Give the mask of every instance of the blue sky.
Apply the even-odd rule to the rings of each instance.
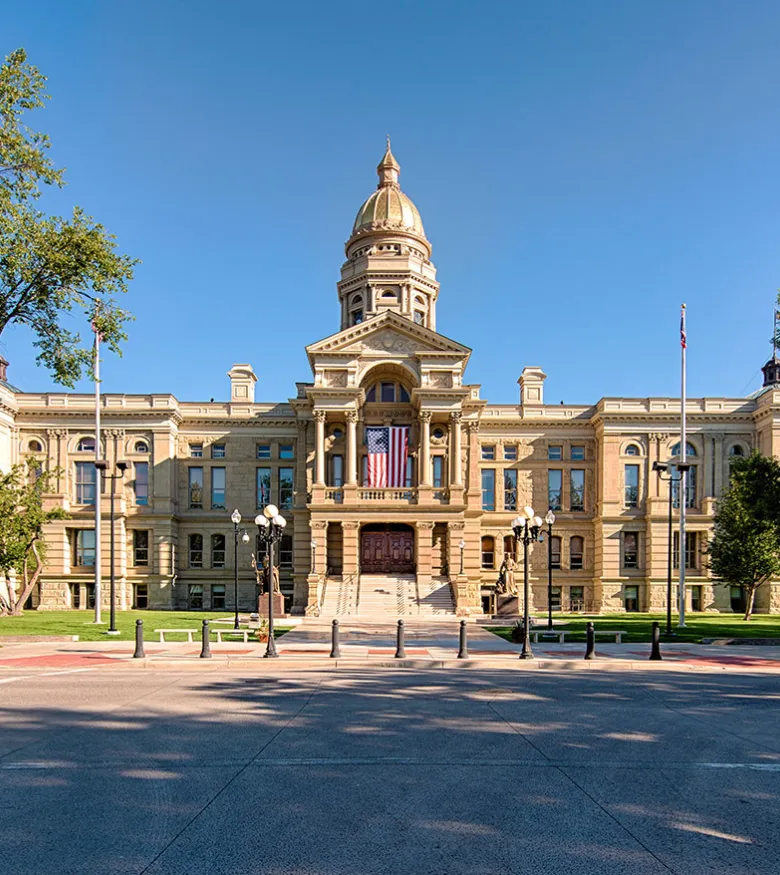
[[[105,392],[171,392],[185,401],[228,397],[227,371],[233,362],[252,362],[258,375],[257,400],[279,400],[295,395],[295,382],[311,379],[303,346],[339,329],[336,283],[355,212],[376,185],[375,169],[388,131],[402,169],[401,185],[421,210],[441,284],[437,329],[474,349],[467,376],[490,402],[517,401],[516,379],[524,365],[541,365],[548,375],[546,401],[586,404],[606,395],[679,395],[679,304],[688,302],[689,394],[740,396],[760,385],[759,368],[768,357],[774,292],[780,284],[780,116],[776,104],[780,75],[780,5],[774,0],[711,0],[492,2],[255,2],[41,1],[5,5],[2,29],[3,55],[20,45],[48,78],[52,101],[29,121],[52,136],[54,160],[67,167],[68,187],[45,200],[58,213],[80,204],[118,236],[121,250],[142,259],[125,304],[136,316],[124,357],[103,361]],[[36,367],[29,335],[17,329],[0,337],[12,383],[32,392],[54,387],[44,370]]]

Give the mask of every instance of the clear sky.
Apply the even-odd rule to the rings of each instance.
[[[467,376],[490,402],[515,402],[522,366],[541,365],[548,375],[546,401],[588,404],[603,396],[679,395],[679,304],[689,304],[689,394],[740,396],[760,386],[759,368],[769,356],[773,300],[780,281],[780,4],[775,0],[513,0],[509,2],[253,2],[185,0],[38,0],[5,4],[0,27],[4,55],[20,45],[48,78],[52,101],[29,121],[53,137],[52,157],[67,168],[68,188],[45,202],[56,212],[80,204],[118,236],[121,250],[142,259],[125,305],[137,316],[124,357],[104,359],[105,392],[171,392],[184,400],[227,400],[230,364],[249,361],[258,373],[257,400],[282,400],[295,394],[295,382],[312,379],[303,346],[339,329],[336,283],[355,212],[376,185],[375,169],[389,131],[401,170],[401,185],[420,209],[441,282],[437,329],[474,349]],[[23,331],[8,331],[0,339],[12,383],[32,392],[53,388]]]

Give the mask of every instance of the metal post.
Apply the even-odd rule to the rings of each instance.
[[[337,658],[341,657],[341,654],[339,642],[339,623],[338,619],[333,619],[332,624],[332,642],[330,658]]]
[[[200,658],[213,658],[210,649],[210,641],[209,637],[210,633],[208,620],[202,620],[202,649],[200,654]]]
[[[660,630],[658,621],[654,621],[652,624],[651,643],[652,641],[650,660],[653,661],[658,661],[663,660],[660,651]]]
[[[467,627],[466,620],[460,620],[459,643],[459,651],[457,657],[459,659],[464,659],[468,658],[467,633]]]
[[[404,631],[404,621],[399,618],[397,625],[397,644],[395,656],[394,658],[405,658],[406,654],[405,652]]]
[[[268,549],[269,561],[268,576],[269,616],[267,648],[263,658],[274,658],[278,657],[274,639],[273,593],[274,563],[274,542],[276,535],[276,528],[274,523],[270,522],[267,529],[268,533]]]
[[[95,582],[94,586],[95,604],[95,615],[94,622],[98,624],[102,623],[101,604],[101,504],[101,473],[100,466],[102,450],[101,440],[100,413],[100,334],[96,324],[93,320],[93,328],[95,332],[95,363],[94,367],[95,387],[95,525]]]
[[[552,613],[552,605],[551,601],[552,597],[552,535],[553,529],[552,524],[548,523],[548,629],[553,630]]]
[[[234,629],[239,630],[238,593],[238,524],[234,522],[234,606],[235,610],[234,623]]]
[[[523,645],[519,659],[530,659],[534,658],[531,648],[530,637],[529,594],[528,548],[530,539],[529,526],[529,521],[526,519],[523,529],[523,536],[522,536],[524,555],[524,584],[523,629]]]
[[[672,475],[669,480],[668,533],[667,580],[666,631],[666,635],[670,637],[673,633],[672,628],[672,583],[673,561],[673,487],[675,478]]]
[[[586,660],[591,660],[595,658],[595,634],[593,622],[588,622],[586,626],[586,650],[584,658]]]
[[[136,620],[135,637],[135,650],[132,658],[145,658],[143,639],[143,620],[141,619]]]
[[[110,476],[111,481],[110,498],[110,623],[108,633],[114,635],[118,634],[115,623],[115,520],[114,516],[115,504],[115,492],[116,472]]]

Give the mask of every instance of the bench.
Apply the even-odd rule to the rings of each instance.
[[[216,628],[212,630],[215,631],[217,636],[217,642],[222,644],[223,636],[227,636],[231,635],[236,636],[241,636],[244,643],[248,643],[249,629],[224,629]]]
[[[531,629],[531,638],[534,643],[538,643],[540,637],[545,638],[557,638],[559,643],[564,643],[566,631],[543,629]]]
[[[558,643],[565,644],[565,636],[573,634],[581,635],[585,634],[585,630],[575,630],[571,629],[565,630],[531,629],[531,638],[533,643],[538,643],[540,638],[557,638]],[[598,636],[614,636],[616,644],[622,644],[622,636],[626,634],[625,630],[605,630],[596,628],[594,631],[594,638]]]
[[[194,643],[193,635],[199,630],[180,628],[178,629],[155,629],[154,631],[159,634],[159,639],[160,643],[165,643],[165,633],[171,634],[175,633],[182,634],[186,634],[188,643]]]
[[[627,634],[625,630],[605,630],[596,628],[594,631],[594,638],[600,635],[605,636],[614,636],[616,644],[622,644],[622,635]]]

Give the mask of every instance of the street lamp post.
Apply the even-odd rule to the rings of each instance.
[[[268,611],[269,620],[267,649],[264,655],[265,659],[278,657],[274,639],[273,596],[274,546],[281,538],[287,522],[275,505],[269,504],[263,509],[262,513],[256,516],[255,523],[258,527],[260,542],[266,546],[269,559],[267,584],[269,600]]]
[[[548,526],[548,629],[553,630],[552,611],[552,584],[553,580],[552,567],[552,549],[553,527],[556,518],[552,510],[549,509],[544,519]]]
[[[106,634],[118,636],[119,632],[116,628],[115,603],[116,590],[115,571],[115,486],[117,479],[122,479],[129,465],[126,461],[117,461],[115,465],[118,473],[109,475],[105,473],[109,463],[105,460],[97,460],[95,464],[96,469],[111,481],[110,496],[110,623]],[[96,550],[100,550],[100,545],[96,540]]]
[[[529,544],[538,540],[539,532],[543,522],[541,518],[535,515],[534,509],[527,505],[511,523],[512,529],[516,539],[523,543],[524,566],[523,583],[524,600],[523,611],[523,644],[520,659],[534,659],[531,649],[530,638],[528,549]]]
[[[238,551],[239,531],[238,527],[242,518],[238,509],[235,509],[230,517],[234,525],[234,612],[234,629],[238,631],[239,627],[238,589]]]
[[[466,545],[466,543],[462,538],[459,543],[460,555],[460,569],[459,574],[462,576],[464,573],[464,552]]]
[[[673,558],[673,484],[679,484],[682,479],[682,475],[675,477],[671,472],[669,463],[654,461],[653,470],[657,473],[660,480],[669,482],[668,525],[667,585],[666,608],[666,627],[665,634],[669,636],[673,635],[672,628],[672,580]],[[669,476],[662,476],[666,471]]]

